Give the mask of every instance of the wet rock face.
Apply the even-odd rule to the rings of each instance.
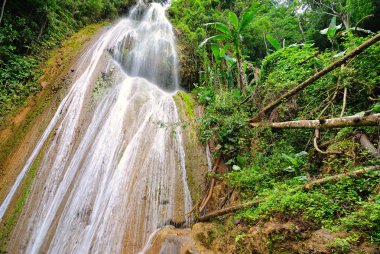
[[[147,254],[165,254],[169,253],[188,254],[211,254],[215,253],[209,250],[208,250],[203,246],[195,239],[193,237],[191,229],[176,229],[172,226],[168,226],[161,229],[162,230],[157,231],[151,236],[149,241],[142,252],[142,253]]]
[[[190,95],[180,90],[173,98],[176,103],[181,122],[183,126],[182,131],[182,136],[184,144],[184,149],[185,155],[187,179],[193,203],[195,203],[201,199],[206,190],[205,184],[203,184],[208,171],[208,165],[206,153],[206,147],[199,142],[199,135],[197,129],[197,124],[196,117],[202,117],[202,111],[201,107],[196,105]]]

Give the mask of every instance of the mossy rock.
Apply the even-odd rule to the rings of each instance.
[[[177,105],[183,129],[182,135],[183,137],[185,153],[187,180],[191,194],[192,200],[195,203],[202,197],[206,187],[204,184],[204,180],[208,171],[208,167],[205,147],[200,143],[197,128],[197,121],[196,123],[197,111],[193,99],[190,95],[183,91],[179,91],[173,98]]]

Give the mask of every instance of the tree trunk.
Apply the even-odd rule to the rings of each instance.
[[[305,43],[306,40],[305,37],[304,31],[302,27],[301,20],[299,16],[297,16],[298,21],[298,25],[301,33],[303,42]]]
[[[314,120],[305,120],[282,122],[267,122],[249,123],[253,127],[263,127],[280,128],[278,129],[285,128],[309,128],[316,129],[314,128],[322,129],[335,128],[339,128],[353,126],[380,126],[380,114],[371,114],[373,115],[361,116],[357,116],[357,115],[339,118],[326,119]]]
[[[366,49],[374,44],[380,40],[380,33],[379,33],[356,48],[348,54],[319,72],[300,84],[289,91],[285,93],[273,102],[263,108],[256,116],[251,119],[252,122],[257,122],[270,110],[276,107],[280,104],[286,99],[293,96],[317,80],[324,76],[330,72],[343,64],[348,60],[356,56],[361,53]]]
[[[263,37],[266,50],[266,54],[269,55],[267,42],[266,39],[266,35],[264,32]]]
[[[237,64],[239,77],[238,77],[240,85],[240,87],[238,88],[242,89],[242,88],[247,86],[248,84],[247,79],[245,74],[241,56],[240,53],[237,53]]]
[[[378,150],[379,149],[376,149],[369,139],[367,135],[365,133],[361,133],[358,135],[358,139],[363,148],[367,150],[372,156],[376,158],[380,158],[380,154]]]
[[[3,0],[3,3],[0,16],[0,26],[2,21],[2,20],[5,8],[6,2],[6,0]]]
[[[347,32],[350,28],[350,26],[349,15],[347,14],[342,14],[341,16],[341,20],[342,20],[346,30]]]
[[[207,214],[203,216],[198,218],[197,221],[202,222],[208,221],[213,218],[231,213],[235,212],[241,209],[251,207],[256,205],[260,203],[261,201],[257,200],[259,201],[255,201],[247,203],[221,209]]]

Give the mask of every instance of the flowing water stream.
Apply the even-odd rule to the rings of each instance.
[[[146,4],[140,0],[128,17],[121,20],[104,33],[82,58],[82,72],[72,86],[5,199],[0,206],[0,220],[5,213],[26,173],[39,153],[43,155],[29,198],[14,231],[9,250],[13,253],[136,253],[142,250],[150,235],[159,228],[168,224],[183,224],[189,221],[184,215],[191,209],[191,200],[186,180],[185,158],[180,130],[173,124],[180,121],[172,95],[178,88],[178,68],[174,34],[170,23],[165,16],[167,6],[156,3]]]

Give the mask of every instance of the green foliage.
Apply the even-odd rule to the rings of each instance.
[[[336,25],[336,17],[334,16],[331,20],[329,27],[324,29],[320,31],[320,33],[327,36],[329,40],[332,44],[333,48],[336,42],[336,38],[337,32],[342,26],[340,23],[340,25]]]
[[[245,66],[244,71],[242,66],[247,63],[243,63],[245,57],[242,53],[241,45],[243,40],[242,32],[249,26],[255,16],[249,10],[241,14],[243,15],[240,21],[238,17],[234,12],[229,11],[229,22],[227,23],[216,22],[204,24],[208,26],[211,26],[219,32],[219,34],[211,36],[205,39],[200,45],[201,48],[204,45],[209,41],[213,40],[223,44],[223,48],[222,46],[223,53],[218,50],[215,44],[211,48],[214,55],[217,59],[219,57],[218,61],[220,62],[221,57],[226,60],[227,71],[231,74],[231,69],[232,65],[236,62],[237,71],[236,69],[238,83],[242,86],[243,84],[243,75],[245,75]],[[235,57],[234,59],[230,57],[225,54],[226,51],[229,51]],[[221,71],[223,71],[223,65],[221,65]],[[228,75],[227,80],[228,82]]]
[[[316,225],[333,229],[337,227],[347,230],[354,230],[370,236],[374,241],[378,233],[379,227],[379,205],[371,201],[362,201],[370,196],[374,188],[380,181],[379,175],[373,179],[369,180],[365,179],[356,180],[350,179],[340,181],[336,184],[332,183],[317,187],[309,191],[304,190],[298,179],[291,179],[283,183],[279,182],[273,183],[271,188],[261,187],[255,196],[262,201],[257,207],[248,209],[239,215],[253,222],[264,219],[269,219],[277,214],[287,215],[291,218],[301,218],[310,221]]]
[[[268,35],[267,33],[266,38],[275,49],[276,50],[280,50],[282,48],[280,44],[274,37],[269,34]]]
[[[66,37],[85,25],[107,18],[113,18],[133,1],[113,0],[59,1],[61,0],[47,1],[43,0],[35,1],[30,0],[24,1],[15,0],[6,2],[4,16],[0,28],[0,123],[2,123],[6,115],[12,112],[23,104],[28,96],[34,94],[40,90],[40,84],[37,82],[42,73],[37,68],[47,57],[47,50],[57,46]]]
[[[302,188],[309,181],[340,173],[344,173],[366,166],[377,165],[379,161],[371,158],[354,138],[358,128],[344,128],[340,130],[323,130],[318,144],[325,144],[323,150],[343,151],[344,155],[325,155],[317,153],[312,144],[313,130],[271,130],[267,128],[249,128],[249,119],[260,109],[352,50],[366,40],[362,33],[352,29],[363,17],[374,12],[375,1],[354,0],[350,1],[313,1],[309,0],[295,1],[224,1],[220,0],[204,1],[177,1],[173,2],[173,23],[180,31],[180,38],[192,52],[186,54],[197,66],[194,70],[199,70],[199,78],[195,80],[198,102],[205,106],[204,115],[199,121],[200,138],[204,141],[213,140],[216,145],[216,153],[220,154],[230,172],[224,175],[225,183],[240,190],[243,200],[262,200],[258,206],[246,210],[239,214],[248,223],[256,224],[260,221],[265,221],[277,216],[281,219],[301,218],[315,228],[326,228],[349,231],[351,236],[337,240],[331,247],[335,251],[346,251],[353,245],[370,240],[376,244],[379,238],[377,201],[376,189],[380,181],[377,171],[358,178],[346,178],[316,186],[309,190]],[[344,115],[351,115],[371,109],[377,113],[378,108],[380,44],[376,44],[361,54],[317,81],[292,98],[286,101],[265,117],[267,121],[278,121],[338,117],[342,111],[343,93],[347,88],[347,103]],[[235,91],[239,58],[236,52],[240,52],[251,85],[240,91]],[[364,128],[376,146],[378,139],[378,131],[375,127]],[[375,19],[367,18],[359,24],[361,28],[368,29]],[[202,42],[210,43],[208,47],[196,47]],[[245,234],[241,234],[234,239],[241,242]],[[237,33],[242,22],[246,28]],[[344,32],[337,23],[347,27]],[[261,67],[259,76],[255,67]],[[191,70],[192,62],[185,68]]]
[[[207,103],[208,106],[205,112],[205,116],[200,121],[200,132],[201,140],[205,142],[211,139],[216,139],[222,145],[221,152],[227,155],[231,158],[235,158],[236,155],[243,151],[246,151],[250,144],[250,138],[252,134],[252,129],[248,126],[249,114],[244,106],[238,105],[244,95],[241,91],[237,90],[231,92],[228,90],[214,90],[210,87],[202,87],[201,89],[197,89],[198,93],[198,97],[200,101]]]
[[[342,173],[353,170],[362,165],[368,166],[379,164],[373,159],[352,139],[356,132],[356,128],[344,128],[339,131],[335,130],[324,131],[324,140],[334,140],[327,150],[344,151],[347,155],[319,155],[309,143],[313,132],[306,130],[272,130],[265,128],[252,129],[247,126],[249,118],[255,111],[268,103],[285,91],[292,88],[314,74],[316,69],[320,70],[335,60],[335,53],[327,50],[305,62],[303,61],[319,50],[310,44],[305,44],[283,48],[266,57],[262,62],[261,78],[256,87],[249,87],[247,93],[251,95],[251,89],[255,89],[255,97],[245,105],[247,96],[241,92],[213,86],[198,86],[197,91],[199,101],[206,105],[204,117],[201,121],[200,129],[203,140],[213,139],[221,148],[217,151],[222,154],[231,172],[223,176],[226,183],[239,189],[243,198],[247,200],[262,200],[258,206],[241,212],[238,216],[242,217],[249,223],[256,223],[261,220],[269,220],[274,217],[299,218],[312,223],[313,227],[343,230],[349,231],[352,236],[339,240],[330,247],[337,250],[348,248],[357,242],[356,233],[363,240],[377,242],[379,237],[378,220],[378,207],[374,202],[375,190],[380,182],[378,171],[368,173],[365,177],[342,179],[336,182],[328,182],[308,190],[304,189],[303,185],[312,179],[325,177],[329,174]],[[378,64],[375,58],[379,56],[377,44],[352,61],[341,70],[336,70],[315,83],[297,96],[294,100],[286,102],[276,111],[279,120],[317,117],[326,105],[331,106],[324,115],[335,116],[340,113],[342,96],[338,96],[331,102],[335,90],[342,91],[345,86],[355,95],[347,100],[347,114],[352,114],[372,108],[376,109],[376,102],[367,97],[375,98]],[[348,52],[366,39],[347,33],[341,47]],[[368,131],[375,142],[377,133],[373,128]],[[360,80],[365,80],[362,87],[353,85]]]
[[[376,98],[376,84],[380,84],[379,75],[380,66],[377,60],[380,56],[380,46],[377,44],[368,49],[363,53],[353,60],[342,69],[337,69],[315,82],[297,95],[296,100],[290,101],[282,105],[278,110],[278,119],[286,120],[301,117],[307,114],[309,119],[318,118],[320,113],[326,105],[328,107],[323,116],[328,117],[336,117],[340,113],[342,102],[342,92],[345,86],[349,94],[353,95],[348,102],[346,115],[355,114],[359,112],[368,110],[375,102],[368,97]],[[259,87],[265,87],[265,89],[259,89],[258,94],[262,107],[285,91],[294,87],[303,81],[315,74],[315,70],[320,70],[338,59],[334,56],[335,52],[326,51],[304,62],[303,61],[314,54],[318,49],[309,44],[287,47],[276,52],[265,58],[262,63],[261,76]],[[351,33],[347,33],[343,38],[344,40],[341,47],[344,48],[345,52],[349,52],[368,38],[356,37]],[[332,105],[328,105],[329,101],[333,99],[336,92],[338,93],[335,97]],[[300,108],[297,113],[293,112],[294,108]]]
[[[347,216],[339,220],[341,226],[346,230],[351,231],[353,230],[364,233],[369,233],[371,241],[376,243],[380,243],[380,195],[377,195],[374,202],[367,202],[360,208],[356,211],[353,212]]]

